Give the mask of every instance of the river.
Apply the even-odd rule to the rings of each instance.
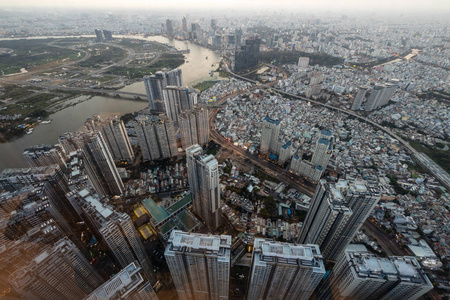
[[[123,114],[137,111],[146,107],[148,103],[136,101],[99,96],[95,96],[88,100],[55,113],[50,116],[53,121],[49,124],[40,124],[35,128],[33,133],[22,137],[11,142],[0,144],[0,171],[6,168],[23,167],[28,167],[22,154],[24,149],[31,146],[41,144],[56,144],[59,136],[66,132],[74,131],[82,127],[86,119],[96,114],[104,115]],[[217,65],[220,60],[220,55],[204,47],[188,42],[173,40],[160,36],[153,36],[146,38],[139,36],[120,36],[128,38],[136,38],[168,44],[180,50],[190,49],[190,53],[185,54],[186,62],[180,66],[183,76],[183,84],[190,86],[208,79],[210,71],[217,69]],[[138,82],[120,89],[123,91],[146,94],[143,82]],[[86,96],[81,96],[70,101],[74,103],[86,99]]]

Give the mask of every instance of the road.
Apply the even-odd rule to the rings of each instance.
[[[419,162],[419,164],[446,187],[450,189],[450,181],[446,175],[442,173],[441,175],[442,171],[436,170],[436,168],[428,163],[424,158],[424,154],[415,150],[410,144],[388,128],[358,114],[353,111],[336,107],[328,104],[323,103],[300,96],[294,94],[288,93],[282,90],[275,88],[271,88],[272,90],[277,92],[282,95],[286,96],[317,105],[346,114],[366,123],[386,133],[401,143],[412,155],[415,160]],[[232,72],[227,64],[225,64],[226,69],[232,76],[245,81],[250,82],[254,84],[258,84],[257,82],[236,74]],[[262,85],[259,88],[269,87],[268,86]]]
[[[390,256],[394,255],[399,256],[412,255],[407,250],[402,248],[395,240],[395,236],[389,235],[376,225],[368,220],[363,224],[362,230],[363,228],[366,234],[371,237],[376,238],[376,241],[386,253]]]
[[[244,159],[249,159],[251,163],[263,170],[268,174],[287,184],[305,194],[311,197],[314,195],[315,190],[315,186],[304,181],[304,178],[291,173],[277,165],[265,160],[263,160],[240,147],[233,144],[215,130],[214,121],[219,109],[215,109],[210,112],[209,116],[210,138],[224,148],[232,150]],[[225,102],[227,98],[233,97],[241,93],[239,92],[234,93],[223,96],[217,101],[217,105],[221,105]],[[275,82],[263,85],[257,85],[251,88],[253,89],[259,89],[269,87],[277,83]]]

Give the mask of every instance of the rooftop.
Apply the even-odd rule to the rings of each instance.
[[[173,231],[169,240],[174,247],[186,247],[196,249],[202,249],[207,250],[218,251],[222,248],[231,248],[231,236],[225,235],[217,236],[219,235],[208,235],[192,233],[185,233],[181,231],[176,230]]]
[[[147,198],[147,199],[142,201],[142,203],[147,211],[151,216],[151,217],[155,219],[156,224],[155,225],[160,223],[167,219],[170,215],[169,214],[163,207],[156,204],[151,198]]]
[[[267,122],[271,123],[272,124],[279,125],[280,123],[280,121],[278,120],[274,120],[272,119],[268,116],[266,116],[264,120]]]

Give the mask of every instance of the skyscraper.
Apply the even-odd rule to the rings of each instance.
[[[231,266],[230,261],[231,236],[225,235],[209,235],[190,233],[190,234],[177,230],[172,231],[172,232],[165,250],[165,257],[180,300],[201,299],[228,299],[230,271]]]
[[[113,40],[112,33],[110,30],[104,30],[102,31],[104,36],[104,41],[109,42]]]
[[[368,99],[365,106],[365,110],[367,111],[371,111],[379,107],[382,99],[383,99],[383,95],[385,91],[385,86],[381,85],[376,85],[372,90]]]
[[[198,214],[213,231],[218,228],[220,224],[220,192],[218,168],[218,163],[213,155],[204,155],[201,147],[197,144],[196,144],[186,149],[187,165],[188,177],[191,193],[193,196],[193,204],[194,212]]]
[[[182,112],[179,116],[179,123],[182,145],[184,149],[186,149],[191,146],[195,144],[203,145],[209,142],[209,133],[208,114],[208,110],[205,108],[195,108],[197,109]]]
[[[175,36],[174,35],[173,26],[172,20],[168,19],[166,19],[166,34],[171,37]]]
[[[275,152],[277,147],[278,139],[280,131],[281,126],[279,120],[274,120],[272,119],[268,116],[266,116],[262,123],[261,143],[260,150],[263,153],[268,153],[270,149],[270,151]]]
[[[163,72],[158,71],[153,75],[147,75],[143,77],[144,81],[144,85],[145,87],[150,109],[155,110],[164,111],[164,105],[162,91],[167,84],[165,76]]]
[[[152,160],[161,159],[172,157],[178,153],[174,126],[172,120],[168,119],[167,116],[161,114],[160,116],[150,115],[142,115],[137,118],[137,123],[135,124],[135,128],[139,145],[141,149],[144,160],[148,161]]]
[[[99,240],[103,240],[121,267],[124,268],[131,263],[138,260],[144,271],[149,277],[152,274],[149,259],[131,219],[128,214],[114,211],[112,207],[107,204],[108,199],[100,197],[89,185],[81,184],[74,179],[74,185],[71,189],[71,191],[66,195],[75,210],[90,228]],[[79,176],[84,177],[80,173]]]
[[[179,86],[179,87],[183,86],[182,73],[181,69],[179,68],[175,68],[177,69],[173,69],[164,73],[166,79],[167,85],[168,86]]]
[[[361,86],[360,88],[359,86],[358,92],[352,105],[351,109],[354,110],[358,110],[360,109],[367,92],[369,88],[365,86]]]
[[[335,260],[341,255],[363,224],[381,197],[379,188],[367,186],[364,182],[349,182],[345,180],[340,180],[334,184],[328,183],[324,180],[320,180],[314,197],[311,202],[311,206],[306,217],[299,242],[313,243],[317,243],[320,247],[325,258],[329,260]]]
[[[431,290],[433,286],[415,258],[406,256],[404,257],[398,257],[380,258],[367,252],[356,251],[347,249],[339,258],[335,266],[326,281],[327,288],[320,292],[320,299],[327,300],[335,299],[388,300],[401,300],[403,299],[414,300]]]
[[[182,77],[182,73],[181,69],[177,68],[167,72],[158,71],[153,75],[149,76],[149,75],[144,76],[144,84],[146,91],[147,97],[149,101],[149,105],[152,110],[157,110],[161,111],[165,110],[163,98],[163,89],[167,86],[177,86],[181,87],[183,84]]]
[[[70,153],[81,149],[85,160],[84,160],[86,171],[90,181],[98,193],[104,195],[121,195],[124,189],[123,183],[114,162],[113,158],[105,140],[101,132],[76,132],[72,133],[67,133],[60,137],[59,140],[66,153]]]
[[[93,132],[100,131],[105,141],[112,156],[115,161],[123,161],[132,162],[134,159],[134,154],[123,121],[116,116],[112,118],[108,118],[103,120],[97,115],[96,115],[89,119],[85,122],[85,126],[89,131]]]
[[[124,268],[90,294],[85,300],[96,300],[111,299],[120,300],[124,299],[141,300],[157,300],[158,298],[151,285],[151,284],[141,270],[140,266],[137,262],[133,262]]]
[[[222,36],[218,34],[216,34],[213,38],[213,48],[217,50],[220,50],[222,47]]]
[[[252,68],[258,66],[259,60],[259,56],[260,38],[253,38],[245,41],[245,45],[242,45],[240,49],[235,51],[234,60],[234,72],[239,73]]]
[[[197,96],[195,93],[191,93],[188,88],[184,88],[175,86],[166,86],[163,90],[163,95],[165,106],[166,113],[169,118],[172,119],[175,124],[179,125],[178,115],[183,111],[192,109],[197,102]]]
[[[321,166],[325,170],[327,166],[332,154],[333,146],[333,141],[334,139],[331,132],[328,130],[322,130],[317,141],[315,150],[311,160],[312,164],[316,166]]]
[[[292,145],[291,141],[290,141],[281,146],[280,149],[279,160],[277,161],[281,164],[283,164],[290,158],[292,154]]]
[[[235,30],[235,39],[236,47],[237,47],[241,46],[242,40],[242,30],[243,29],[239,28]]]
[[[357,232],[362,226],[382,196],[378,187],[371,186],[363,182],[340,180],[335,185],[344,196],[349,208],[352,210],[352,215],[347,224],[346,227],[342,233],[343,236],[348,237],[349,241],[353,240]],[[344,239],[345,245],[337,245],[336,248],[341,249],[347,247],[348,243]],[[340,250],[336,251],[336,255],[339,255]],[[336,256],[330,259],[337,259],[337,256]]]
[[[183,33],[187,34],[188,31],[187,22],[186,16],[183,16],[182,23],[182,27]]]
[[[68,235],[72,234],[72,230],[67,221],[71,220],[75,221],[75,213],[66,199],[65,194],[68,190],[67,179],[60,167],[56,165],[45,166],[45,167],[17,169],[6,169],[0,175],[0,190],[9,191],[2,194],[0,198],[0,213],[3,209],[8,215],[14,211],[14,219],[12,215],[8,223],[12,223],[16,216],[18,225],[22,230],[29,225],[32,227],[37,226],[35,221],[28,223],[22,220],[35,218],[35,215],[50,215],[55,221],[58,226]]]
[[[211,19],[211,28],[215,31],[217,27],[217,19]]]
[[[397,87],[397,85],[393,83],[388,83],[384,85],[384,91],[381,98],[379,102],[379,107],[381,107],[387,104],[395,92]]]
[[[48,166],[53,164],[57,164],[62,167],[65,167],[66,155],[63,150],[61,146],[57,144],[58,145],[38,145],[30,147],[25,149],[23,153],[28,163],[32,167],[37,167]]]
[[[112,253],[119,263],[122,268],[126,267],[130,263],[138,260],[144,271],[148,275],[152,274],[149,258],[145,251],[144,247],[129,215],[125,213],[114,212],[112,215],[106,218],[105,222],[99,231]]]
[[[340,191],[332,184],[328,183],[324,180],[320,180],[313,198],[308,212],[304,222],[301,235],[298,241],[300,243],[310,243],[319,245],[321,251],[324,257],[328,260],[333,259],[336,254],[342,253],[350,241],[350,237],[341,235],[352,214],[352,212]],[[337,245],[346,245],[342,248],[336,248]]]
[[[259,238],[255,238],[254,245],[251,270],[251,277],[248,290],[247,299],[251,300],[256,299],[308,299],[322,278],[325,273],[325,269],[320,251],[318,245],[302,245],[269,241]]]
[[[85,160],[87,173],[97,191],[102,194],[111,195],[121,195],[124,190],[124,186],[116,166],[115,167],[114,161],[102,134],[99,131],[97,134],[89,136],[85,136],[86,143],[83,149],[83,153],[87,160]]]
[[[95,29],[96,38],[96,42],[103,42],[103,38],[102,31],[99,29]]]
[[[299,174],[306,177],[315,182],[319,181],[323,173],[324,169],[320,166],[316,166],[310,162],[306,160],[301,160],[298,165],[298,169],[293,171]]]
[[[61,239],[52,246],[46,247],[36,254],[35,258],[22,268],[19,269],[10,276],[10,280],[15,289],[19,291],[20,294],[29,299],[82,299],[100,285],[101,279],[86,259],[71,241],[67,239]]]

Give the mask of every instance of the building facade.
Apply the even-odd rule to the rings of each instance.
[[[195,104],[197,103],[197,96],[195,93],[191,93],[188,88],[184,88],[175,86],[166,86],[163,90],[163,95],[166,113],[169,118],[176,124],[178,125],[179,121],[178,117],[182,111],[189,110],[193,109]]]
[[[315,244],[319,245],[321,251],[325,259],[329,260],[335,257],[336,253],[341,253],[346,247],[350,241],[349,237],[343,236],[342,234],[352,214],[351,210],[346,203],[342,194],[333,184],[328,183],[324,180],[320,180],[316,189],[316,193],[311,201],[311,205],[306,217],[298,243]],[[335,247],[338,245],[346,245],[341,249]]]
[[[29,299],[60,299],[62,300],[71,299],[75,300],[82,299],[97,288],[102,282],[100,277],[74,244],[65,237],[54,244],[54,245],[37,254],[31,262],[11,275],[10,280],[15,289],[23,296]]]
[[[179,116],[179,123],[182,145],[184,149],[186,149],[194,144],[198,144],[202,146],[209,142],[209,135],[208,112],[207,108],[198,108],[196,109],[182,112]]]
[[[209,235],[190,233],[190,234],[177,230],[173,230],[169,239],[164,254],[180,300],[211,299],[223,300],[228,299],[229,293],[229,282],[231,265],[230,261],[231,253],[231,236],[225,235]]]
[[[248,289],[247,299],[251,300],[268,299],[296,299],[307,300],[320,282],[325,273],[325,269],[320,251],[318,245],[302,245],[269,241],[260,238],[256,238],[254,244],[251,271],[251,277]]]
[[[198,144],[196,144],[186,149],[187,165],[188,177],[191,193],[193,197],[193,208],[195,213],[202,218],[209,227],[213,230],[217,229],[221,223],[220,206],[220,191],[219,178],[218,163],[213,155],[204,155],[203,150]]]
[[[274,120],[267,116],[266,116],[262,123],[261,143],[260,150],[261,152],[267,154],[269,151],[276,152],[279,135],[281,126],[281,122],[278,120]]]
[[[350,299],[373,300],[377,299],[386,300],[401,300],[403,299],[414,300],[431,290],[433,286],[415,258],[406,256],[404,257],[397,257],[381,258],[364,251],[363,252],[348,249],[339,258],[334,268],[325,282],[325,288],[320,292],[320,299]]]
[[[126,129],[124,124],[122,120],[116,116],[112,118],[102,119],[97,115],[96,115],[89,119],[85,123],[85,128],[92,132],[101,132],[103,137],[114,160],[115,161],[122,161],[133,162],[134,158],[134,153],[130,143]]]
[[[154,116],[156,115],[142,115],[137,118],[137,121],[135,127],[138,143],[141,149],[144,161],[148,161],[167,158],[175,156],[178,153],[176,139],[175,130],[173,122],[164,115]]]
[[[359,110],[361,107],[361,105],[365,99],[367,92],[369,89],[369,88],[365,86],[362,86],[358,88],[358,91],[351,108],[353,110]]]
[[[261,40],[258,38],[246,39],[244,46],[243,44],[240,49],[235,51],[234,60],[234,72],[238,73],[254,68],[258,66],[259,60],[259,52],[260,44]],[[240,36],[239,41],[240,43]]]
[[[85,300],[96,300],[111,299],[120,300],[124,299],[139,300],[159,300],[151,284],[141,270],[141,268],[138,262],[134,262],[124,268],[90,294]]]

